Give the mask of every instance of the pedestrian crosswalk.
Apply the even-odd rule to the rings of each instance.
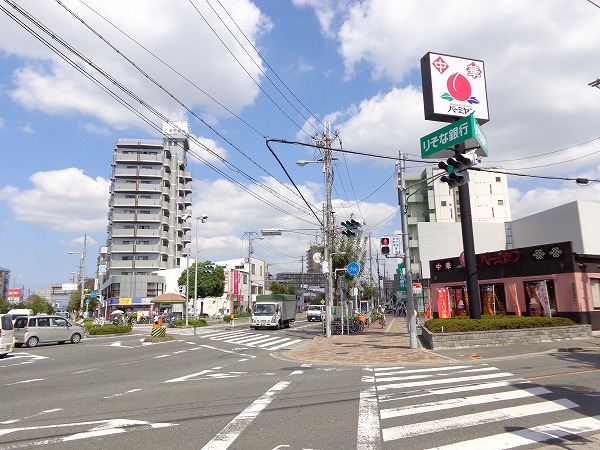
[[[582,413],[578,404],[547,389],[494,367],[483,364],[419,368],[397,367],[366,369],[363,378],[364,388],[360,397],[358,437],[358,449],[397,448],[452,450],[487,450],[515,448],[536,443],[545,443],[565,438],[572,441],[588,433],[600,431],[600,415],[590,417]],[[374,434],[373,429],[381,431]]]
[[[215,341],[221,341],[246,347],[254,347],[272,351],[276,350],[287,349],[303,341],[303,339],[298,339],[284,336],[278,333],[268,333],[270,334],[256,333],[245,330],[203,330],[199,333],[197,333],[197,337],[204,339],[209,339]]]

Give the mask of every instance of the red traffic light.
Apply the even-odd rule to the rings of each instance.
[[[380,240],[380,250],[381,254],[386,256],[390,254],[390,248],[389,246],[390,242],[390,238],[386,236],[387,237],[382,237]]]

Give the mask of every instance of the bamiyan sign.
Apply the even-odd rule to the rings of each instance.
[[[481,126],[489,120],[489,116],[484,65],[482,61],[429,52],[421,58],[421,69],[425,116],[426,120],[446,122],[453,122],[458,118],[464,117],[473,114]]]

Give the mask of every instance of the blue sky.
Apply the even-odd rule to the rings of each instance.
[[[93,276],[98,248],[106,242],[110,165],[115,142],[120,138],[160,138],[161,117],[142,107],[139,99],[172,120],[190,120],[192,135],[233,166],[228,166],[197,146],[194,152],[214,164],[219,172],[191,156],[188,168],[194,174],[193,212],[210,216],[192,235],[192,249],[198,244],[202,259],[223,260],[247,254],[246,232],[275,227],[291,230],[317,228],[316,220],[305,211],[281,168],[266,147],[264,136],[310,143],[327,119],[340,134],[345,150],[395,157],[401,149],[419,160],[419,138],[446,124],[424,120],[419,60],[428,51],[477,59],[485,62],[490,119],[483,127],[488,139],[489,156],[480,164],[524,175],[598,179],[600,91],[587,85],[600,76],[598,53],[600,8],[587,0],[505,1],[500,2],[413,0],[366,0],[353,2],[320,0],[239,0],[141,1],[72,0],[54,1],[16,0],[23,12],[3,4],[0,14],[0,148],[3,161],[0,182],[0,267],[11,269],[11,286],[34,290],[70,280],[80,258],[67,252],[82,251],[84,234],[88,236],[86,275]],[[366,221],[366,229],[375,237],[398,230],[400,224],[393,181],[394,162],[389,159],[338,154],[333,194],[336,221],[353,216]],[[514,219],[578,199],[599,202],[598,183],[578,187],[573,181],[509,176],[511,211]],[[312,149],[289,145],[274,145],[275,152],[307,200],[318,208],[324,201],[323,173],[318,165],[296,166],[295,161],[319,157]],[[292,232],[255,241],[255,255],[270,262],[271,272],[299,270],[299,259],[315,236]],[[147,119],[148,124],[82,75],[82,69],[106,84],[105,74],[137,97],[134,102],[111,82],[106,85]],[[38,33],[45,26],[78,53],[71,53],[56,40],[52,43],[74,64],[70,65],[20,26],[19,20]],[[427,163],[412,163],[408,171],[421,171]],[[34,24],[22,14],[27,13],[40,23]]]

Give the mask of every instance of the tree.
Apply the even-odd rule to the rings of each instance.
[[[270,284],[270,289],[273,294],[287,294],[288,292],[288,286],[276,281],[272,281]]]
[[[40,313],[45,314],[50,314],[54,312],[54,308],[43,298],[35,294],[29,296],[28,303],[28,309],[32,310],[35,315]]]
[[[224,292],[224,268],[209,261],[202,262],[197,262],[187,269],[183,270],[178,280],[178,285],[185,285],[190,298],[221,297]],[[203,312],[203,302],[201,305],[201,315]],[[195,286],[196,277],[197,273],[197,283]]]
[[[368,238],[363,236],[362,228],[359,228],[356,237],[346,237],[340,233],[334,234],[332,249],[332,269],[334,276],[334,290],[337,294],[341,288],[345,298],[350,298],[350,292],[352,288],[358,286],[361,274],[353,276],[342,270],[335,272],[335,269],[342,269],[347,267],[351,262],[355,262],[359,264],[362,272],[365,266],[367,253],[366,251]]]

